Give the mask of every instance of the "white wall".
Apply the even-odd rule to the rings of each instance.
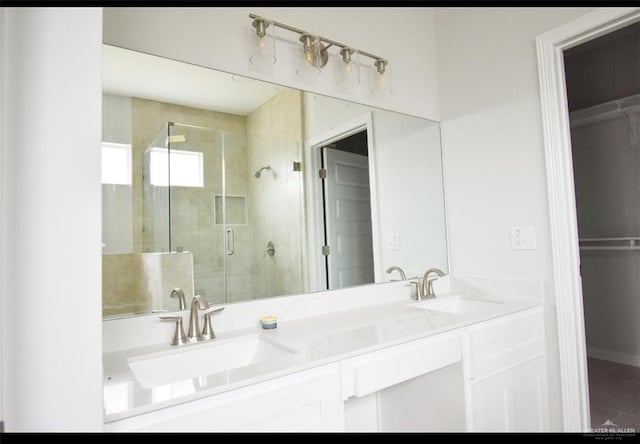
[[[552,285],[552,259],[550,250],[549,217],[535,45],[534,39],[537,35],[588,12],[593,8],[437,8],[436,15],[437,54],[442,138],[444,154],[450,263],[452,273],[544,280],[545,285],[547,338],[552,429],[559,430],[562,426],[557,336]],[[510,226],[531,224],[536,228],[537,251],[513,251],[510,242]]]
[[[4,206],[4,179],[0,178],[0,323],[4,323],[3,312],[3,302],[6,291],[5,287],[4,256],[2,252],[6,251],[4,246],[6,221],[5,218],[6,212]],[[6,19],[5,8],[0,8],[0,128],[4,128],[5,79],[5,65],[4,61],[7,48]],[[3,328],[0,326],[0,434],[3,431],[4,411],[3,407],[4,403],[3,354]],[[0,172],[4,172],[4,157],[5,145],[4,136],[5,132],[3,131],[0,137]]]
[[[297,88],[357,101],[438,120],[438,97],[435,58],[435,40],[432,8],[234,8],[104,8],[104,42],[110,44],[248,76]],[[367,73],[363,73],[363,86],[353,94],[341,93],[335,89],[333,58],[315,81],[302,80],[295,74],[294,50],[300,46],[297,35],[277,28],[277,36],[295,43],[277,42],[277,63],[267,70],[256,68],[248,62],[248,30],[251,24],[248,13],[253,13],[337,40],[388,59],[393,79],[393,94],[378,102],[368,99]],[[368,58],[363,58],[363,62],[371,66]],[[335,54],[334,47],[328,51]]]
[[[4,418],[7,431],[47,431],[102,430],[100,204],[101,9],[6,8],[4,35],[6,72],[3,94],[5,106],[13,111],[5,116],[2,129],[4,150],[2,207],[3,213],[3,305],[2,334],[4,339],[3,362]]]

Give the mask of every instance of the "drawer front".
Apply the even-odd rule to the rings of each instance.
[[[443,367],[461,360],[462,358],[460,334],[458,330],[428,338],[414,341],[347,360],[342,362],[342,399],[346,399],[352,396],[361,397]]]
[[[544,329],[542,307],[536,308],[491,321],[486,322],[479,325],[466,328],[464,335],[465,345],[469,358],[470,379],[478,379],[544,353]]]

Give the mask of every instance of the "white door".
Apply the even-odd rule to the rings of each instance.
[[[325,205],[325,218],[326,240],[329,250],[327,258],[327,267],[329,290],[374,282],[374,272],[368,158],[363,156],[325,147],[322,151],[324,165],[328,175],[323,181]]]

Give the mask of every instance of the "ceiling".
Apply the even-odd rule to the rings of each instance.
[[[147,99],[246,116],[280,91],[283,87],[194,65],[103,44],[103,69],[102,74],[103,92],[113,94]]]

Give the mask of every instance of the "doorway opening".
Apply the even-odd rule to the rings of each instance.
[[[320,147],[321,154],[322,210],[324,271],[325,271],[327,289],[336,289],[375,282],[370,182],[368,142],[367,129],[357,132]]]
[[[615,426],[640,429],[640,272],[640,151],[638,128],[640,124],[640,23],[634,23],[569,49],[563,52],[570,125],[571,145],[579,243],[580,268],[586,344],[591,427]]]

